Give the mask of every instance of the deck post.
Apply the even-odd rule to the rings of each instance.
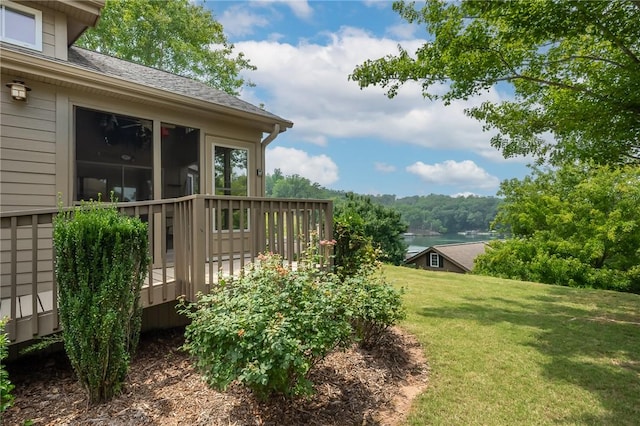
[[[196,195],[192,201],[193,205],[192,214],[192,243],[193,241],[192,252],[193,258],[191,259],[193,268],[191,288],[188,294],[190,300],[194,301],[197,293],[206,291],[206,282],[205,271],[207,259],[206,258],[206,223],[205,216],[206,212],[205,205],[205,197]]]
[[[325,217],[324,219],[325,227],[325,234],[324,239],[329,240],[333,240],[333,201],[328,200],[324,207],[325,209],[324,213]],[[333,255],[335,254],[334,250],[334,246],[331,246],[331,255],[328,260],[328,268],[332,269],[334,265],[334,259]]]

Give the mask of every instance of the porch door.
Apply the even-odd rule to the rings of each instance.
[[[207,136],[207,193],[219,196],[249,197],[250,193],[250,146],[224,139]],[[222,247],[222,253],[215,254],[224,259],[231,257],[237,258],[242,255],[242,247],[247,247],[250,240],[250,213],[248,208],[240,209],[236,207],[231,209],[226,206],[219,210],[213,209],[211,213],[212,233],[211,237],[216,241],[221,238],[222,245],[213,244],[214,247]]]

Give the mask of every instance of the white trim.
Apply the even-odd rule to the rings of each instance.
[[[435,268],[439,268],[440,266],[440,257],[438,253],[432,252],[430,253],[429,254],[429,263],[430,267]]]
[[[8,43],[42,52],[42,11],[35,9],[12,2],[8,0],[2,0],[0,3],[0,27],[3,31],[0,35],[0,40]],[[6,27],[5,20],[6,16],[5,11],[8,8],[24,14],[33,16],[35,23],[35,34],[34,43],[29,43],[22,40],[15,39],[5,36],[5,31]]]

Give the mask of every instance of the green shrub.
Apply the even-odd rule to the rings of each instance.
[[[379,259],[386,263],[401,265],[404,261],[407,247],[402,234],[407,231],[407,224],[403,221],[400,213],[392,207],[388,207],[372,201],[370,196],[347,193],[343,199],[336,200],[334,211],[334,216],[340,223],[350,223],[358,227],[357,231],[359,235],[367,236],[371,242],[372,246],[378,250]],[[351,221],[360,221],[357,224]]]
[[[640,293],[640,267],[635,266],[626,271],[613,269],[607,266],[596,268],[586,259],[581,259],[542,239],[538,236],[527,238],[516,238],[502,242],[497,241],[491,243],[492,249],[477,257],[475,261],[474,273],[499,277],[574,287],[582,287]],[[571,245],[566,241],[565,246]]]
[[[401,293],[385,281],[379,263],[369,265],[363,265],[357,273],[345,279],[344,286],[350,296],[349,301],[352,314],[351,324],[356,339],[362,347],[370,349],[376,346],[387,329],[406,317],[406,313],[402,305]]]
[[[375,263],[379,255],[379,251],[375,250],[373,245],[372,238],[366,234],[364,220],[361,216],[354,212],[350,212],[334,217],[335,251],[335,268],[336,272],[340,278],[345,278],[359,273],[362,265],[367,265]]]
[[[13,404],[14,399],[11,393],[15,386],[9,381],[9,377],[4,365],[4,360],[8,357],[8,352],[7,348],[9,343],[8,337],[4,330],[7,320],[5,319],[0,319],[0,413],[4,412],[7,409]]]
[[[275,393],[287,396],[304,395],[312,393],[312,384],[306,377],[312,366],[334,349],[349,345],[351,341],[350,312],[343,286],[334,274],[320,271],[310,262],[301,262],[299,269],[294,271],[282,266],[282,258],[272,255],[261,255],[259,263],[248,267],[240,278],[222,282],[211,294],[201,296],[196,303],[184,305],[180,311],[193,320],[187,327],[185,349],[195,357],[196,364],[210,386],[223,390],[235,379],[253,390],[259,397],[264,398]]]
[[[141,286],[146,275],[149,261],[148,248],[147,226],[138,219],[121,216],[113,205],[105,208],[98,202],[91,202],[72,212],[60,213],[54,223],[54,243],[56,254],[56,273],[59,291],[59,311],[65,349],[79,380],[88,393],[91,403],[110,399],[119,392],[128,370],[130,358],[137,344],[140,330],[142,309],[139,302]]]

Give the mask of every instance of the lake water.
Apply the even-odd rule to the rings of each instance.
[[[409,245],[408,249],[408,253],[415,254],[433,245],[457,243],[487,241],[496,237],[492,235],[479,235],[475,234],[469,235],[462,235],[455,233],[453,234],[444,234],[432,236],[419,236],[405,237],[405,241]]]

